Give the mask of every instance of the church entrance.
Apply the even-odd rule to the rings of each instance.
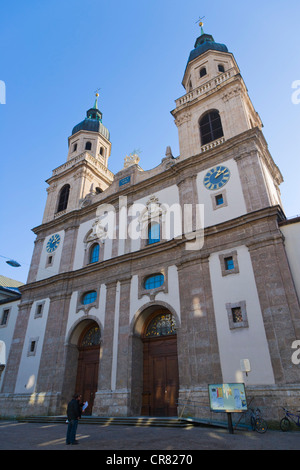
[[[145,328],[143,336],[143,390],[142,415],[147,416],[168,417],[177,416],[177,408],[179,384],[178,371],[177,343],[175,319],[171,313],[165,310],[155,312],[151,317]]]
[[[79,353],[76,386],[76,392],[81,393],[83,401],[88,402],[88,406],[84,414],[87,415],[91,415],[95,396],[98,386],[98,373],[99,367],[100,345],[100,328],[94,321],[93,324],[89,324],[82,333],[79,339],[78,346]]]

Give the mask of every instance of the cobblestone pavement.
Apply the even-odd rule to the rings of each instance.
[[[203,450],[300,450],[300,432],[292,432],[284,433],[280,431],[268,431],[263,435],[250,431],[237,431],[232,435],[225,429],[202,427],[186,428],[165,428],[121,426],[105,426],[79,423],[77,431],[77,439],[79,444],[75,446],[65,445],[65,438],[67,426],[63,424],[31,423],[21,423],[14,421],[0,421],[0,450],[65,450],[73,452],[79,450],[127,451],[133,450],[162,451],[176,453],[176,451]],[[106,452],[107,455],[113,455],[113,452]]]

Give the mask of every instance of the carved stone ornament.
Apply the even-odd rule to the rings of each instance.
[[[107,230],[102,224],[101,218],[96,218],[92,226],[92,231],[85,242],[89,242],[87,243],[97,240],[103,243],[107,237]]]
[[[139,222],[141,230],[145,230],[144,229],[150,222],[155,220],[158,221],[160,217],[160,216],[164,216],[165,212],[166,212],[159,202],[158,198],[154,195],[152,195],[147,202],[145,208],[142,212],[139,217]]]
[[[125,157],[124,160],[124,168],[127,168],[131,166],[139,163],[140,159],[138,155],[136,154],[130,154],[130,155]]]

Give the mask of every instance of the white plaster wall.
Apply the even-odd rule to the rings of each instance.
[[[129,213],[128,221],[132,227],[137,227],[139,214],[138,210],[138,205],[141,205],[141,207],[146,207],[146,205],[152,195],[158,198],[158,203],[167,205],[170,209],[174,205],[179,205],[179,191],[177,185],[173,185],[168,187],[154,193],[151,193],[145,197],[134,201],[133,207],[128,207],[128,215]],[[130,240],[131,250],[129,251],[138,251],[141,246],[141,238],[139,238]],[[171,239],[179,233],[178,227],[176,224],[175,232],[172,223],[170,233],[168,239]],[[181,225],[179,228],[181,229]]]
[[[244,382],[250,385],[266,385],[275,383],[273,371],[257,291],[250,256],[247,247],[241,246],[236,248],[240,273],[222,276],[219,254],[225,254],[226,252],[212,254],[209,261],[216,323],[223,379],[224,383]],[[245,300],[246,305],[249,327],[231,330],[230,331],[226,307],[226,303],[236,303]],[[241,359],[250,359],[251,371],[247,377],[241,371],[240,363]]]
[[[45,299],[40,299],[37,301],[33,302],[31,309],[27,328],[25,336],[24,344],[16,383],[15,392],[20,394],[29,393],[34,393],[35,391],[37,377],[38,373],[42,350],[50,303],[50,298]],[[38,340],[35,355],[28,355],[28,352],[31,339]],[[40,302],[44,302],[43,312],[41,317],[35,318],[36,307]]]
[[[0,326],[0,340],[5,343],[5,355],[4,359],[1,355],[0,362],[7,364],[7,361],[9,354],[11,346],[17,317],[18,313],[18,307],[20,300],[7,303],[0,306],[0,320],[2,317],[3,310],[11,308],[9,314],[8,321],[5,326]],[[5,374],[5,368],[1,376],[0,385],[0,390],[2,385]]]
[[[212,167],[197,174],[197,184],[198,198],[199,204],[204,204],[204,226],[207,227],[222,223],[228,220],[241,216],[247,212],[237,165],[235,161],[232,159],[221,164],[230,170],[231,175],[227,184],[221,189],[214,191],[209,190],[204,186],[203,181],[206,174]],[[213,205],[212,196],[226,191],[227,205],[214,210]]]
[[[179,286],[178,277],[178,272],[176,266],[170,266],[168,269],[168,293],[160,292],[155,296],[155,301],[161,301],[165,302],[171,306],[176,312],[181,321],[180,308]],[[138,276],[134,275],[131,282],[130,297],[130,322],[131,322],[138,310],[150,302],[150,294],[144,295],[138,300]]]
[[[59,269],[64,239],[64,231],[60,231],[52,234],[45,238],[40,258],[38,271],[37,274],[37,281],[43,279],[53,276],[59,273]],[[61,240],[56,250],[51,253],[46,252],[46,247],[49,240],[52,235],[56,234],[60,235]],[[49,255],[53,257],[53,262],[51,266],[47,266],[47,259]]]
[[[280,227],[285,239],[285,246],[289,264],[298,298],[300,301],[300,222],[291,224]]]
[[[93,223],[95,222],[96,218],[95,218],[81,224],[78,231],[75,254],[74,258],[73,269],[74,270],[80,269],[84,267],[85,247],[84,240],[87,234],[92,228]],[[104,243],[99,241],[100,246],[100,250],[104,250],[104,255],[103,260],[110,259],[112,252],[112,239],[106,239]]]
[[[106,285],[102,284],[99,291],[99,300],[98,307],[92,307],[88,312],[88,314],[85,313],[83,309],[77,310],[77,306],[78,292],[73,292],[71,297],[70,304],[67,326],[66,331],[66,342],[70,336],[70,333],[73,329],[75,324],[78,324],[80,320],[88,319],[90,317],[97,318],[104,329],[105,319],[106,293]]]

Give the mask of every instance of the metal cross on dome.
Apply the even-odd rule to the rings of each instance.
[[[200,18],[196,21],[196,25],[198,22],[200,29],[201,27],[201,34],[204,34],[203,26],[204,24],[202,20],[206,17],[204,16],[202,17],[198,17]]]

